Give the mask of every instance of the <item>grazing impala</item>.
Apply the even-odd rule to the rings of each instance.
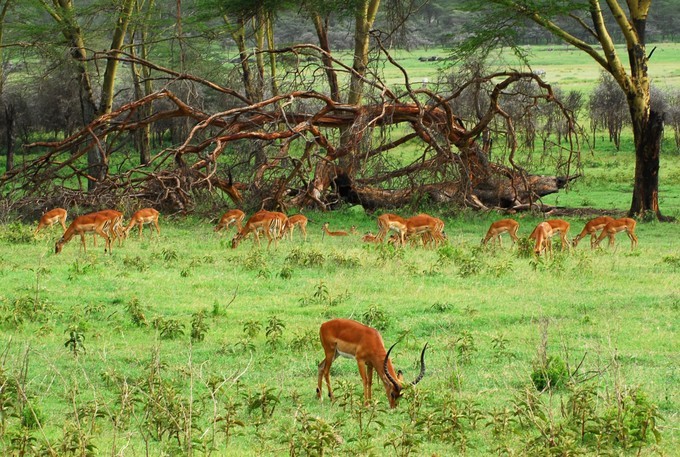
[[[329,228],[329,223],[327,222],[323,224],[322,230],[323,235],[328,234],[330,236],[349,236],[348,232],[342,230],[336,231],[330,231]]]
[[[555,234],[552,228],[548,222],[543,222],[538,224],[530,236],[530,238],[535,240],[534,255],[539,256],[545,250],[552,257],[552,246],[551,237]]]
[[[567,236],[570,226],[568,222],[561,219],[553,219],[545,221],[551,226],[552,232],[551,237],[558,233],[560,234],[561,240],[561,250],[570,249],[570,244],[568,241]]]
[[[368,243],[379,243],[380,241],[376,235],[373,235],[370,231],[362,236],[362,241]]]
[[[226,231],[234,224],[239,232],[242,227],[242,223],[245,217],[245,213],[243,211],[236,209],[230,210],[223,214],[214,230],[216,232],[217,232],[223,229]]]
[[[97,234],[105,239],[105,253],[110,251],[110,239],[106,232],[112,222],[110,218],[103,214],[99,213],[92,213],[82,216],[76,217],[72,222],[62,237],[55,243],[55,254],[59,254],[65,244],[71,240],[76,235],[80,235],[82,249],[86,252],[85,234],[90,232]]]
[[[281,212],[273,212],[265,210],[260,210],[257,214],[267,214],[274,218],[278,220],[278,223],[273,224],[270,228],[272,236],[274,236],[277,240],[282,238],[285,227],[287,223],[288,219],[287,215]]]
[[[614,218],[607,216],[602,216],[591,220],[587,222],[581,233],[574,238],[572,242],[573,247],[577,247],[579,241],[589,234],[591,238],[590,242],[592,250],[595,246],[595,242],[597,238],[597,232],[602,229],[610,222],[614,221]]]
[[[407,225],[405,219],[397,215],[389,213],[386,213],[378,217],[377,222],[379,230],[378,237],[381,242],[383,241],[390,230],[395,231],[399,236],[400,245],[404,247],[405,241],[405,236],[407,232]]]
[[[630,239],[631,241],[631,251],[637,246],[638,240],[637,236],[635,234],[636,220],[629,218],[621,218],[612,221],[607,224],[598,238],[595,243],[595,247],[599,246],[600,242],[606,237],[609,237],[609,245],[610,247],[614,245],[615,235],[620,232],[625,231]]]
[[[96,212],[96,214],[101,214],[107,217],[111,222],[108,226],[107,230],[110,237],[112,241],[118,240],[118,245],[121,246],[124,235],[123,222],[123,213],[119,211],[115,210],[108,209]],[[93,243],[96,248],[97,245],[97,240],[96,234],[93,234]]]
[[[519,227],[519,223],[512,219],[503,219],[492,223],[486,234],[485,238],[482,240],[481,244],[486,245],[490,239],[494,245],[497,239],[501,248],[502,246],[502,241],[501,234],[506,233],[511,237],[513,244],[519,241],[517,234]]]
[[[34,236],[42,229],[46,227],[48,228],[57,223],[60,223],[64,231],[67,229],[65,223],[67,216],[67,211],[62,208],[55,208],[43,214],[39,221],[38,227],[35,229]]]
[[[293,239],[293,233],[296,225],[299,226],[302,233],[305,241],[307,240],[307,235],[306,228],[308,221],[307,217],[301,214],[297,214],[288,218],[288,219],[284,228],[284,235],[289,234],[291,242]]]
[[[339,356],[356,359],[363,384],[365,402],[371,400],[371,393],[373,372],[374,368],[384,385],[391,409],[395,407],[404,389],[415,385],[423,378],[425,371],[424,356],[427,344],[423,348],[420,361],[421,365],[420,373],[412,383],[404,383],[401,372],[395,373],[389,355],[394,345],[387,352],[381,336],[378,331],[356,321],[345,319],[333,319],[322,324],[320,328],[320,337],[325,355],[324,359],[318,366],[318,375],[317,398],[322,399],[322,384],[325,377],[329,397],[333,399],[330,377],[331,364]]]
[[[232,248],[236,248],[239,244],[249,233],[253,233],[255,242],[260,246],[259,233],[262,230],[269,241],[267,248],[269,249],[272,241],[278,246],[278,234],[280,230],[281,223],[280,219],[271,213],[262,211],[251,216],[241,230],[236,234],[232,240]]]
[[[152,208],[145,208],[134,213],[128,225],[125,229],[125,236],[127,237],[129,233],[136,224],[139,228],[139,238],[142,239],[143,225],[146,224],[154,224],[158,236],[160,236],[160,228],[158,223],[159,213],[158,211]],[[150,225],[151,232],[153,232],[153,226]]]
[[[424,245],[428,244],[430,240],[434,242],[436,247],[441,240],[443,242],[444,238],[442,233],[444,225],[441,220],[425,214],[419,214],[406,220],[406,236],[411,238],[420,236],[423,240]]]

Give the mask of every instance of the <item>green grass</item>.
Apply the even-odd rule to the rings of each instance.
[[[548,355],[563,358],[573,370],[585,355],[581,373],[603,373],[580,386],[591,386],[599,394],[599,408],[611,407],[613,394],[638,387],[665,419],[659,423],[662,439],[657,449],[668,454],[678,447],[677,346],[680,256],[676,241],[677,224],[638,224],[639,248],[631,253],[626,236],[620,236],[615,249],[589,250],[584,242],[573,253],[538,262],[520,256],[507,239],[503,249],[477,247],[490,222],[500,216],[465,212],[445,218],[450,246],[440,251],[409,247],[398,253],[362,244],[359,238],[321,238],[321,225],[328,219],[335,230],[357,225],[360,233],[375,229],[375,217],[354,208],[332,214],[310,213],[309,241],[282,242],[278,249],[258,250],[248,240],[235,250],[228,248],[228,237],[216,237],[208,220],[162,218],[162,238],[138,240],[134,235],[109,257],[90,245],[87,255],[80,254],[77,239],[65,246],[61,255],[52,254],[57,229],[25,242],[9,241],[32,228],[19,225],[3,226],[0,247],[3,360],[0,375],[21,382],[43,428],[29,429],[37,441],[65,450],[67,437],[83,436],[105,454],[126,448],[125,453],[144,454],[147,439],[151,455],[179,453],[177,437],[155,439],[145,413],[155,412],[159,424],[169,421],[165,411],[180,422],[188,420],[190,398],[194,445],[213,439],[213,407],[223,417],[229,403],[238,422],[227,446],[224,432],[215,431],[215,455],[281,455],[293,444],[301,452],[307,442],[323,442],[337,454],[381,452],[384,446],[405,454],[414,438],[413,455],[459,453],[490,455],[500,442],[487,424],[503,408],[517,408],[523,395],[532,391],[530,376],[546,327]],[[354,362],[338,358],[331,372],[338,403],[315,400],[316,364],[322,359],[317,327],[332,316],[365,320],[369,316],[388,322],[382,333],[387,345],[401,339],[393,358],[407,379],[416,376],[418,351],[428,341],[427,375],[417,388],[417,402],[411,393],[391,412],[381,386],[374,386],[375,406],[361,409],[361,382]],[[530,452],[527,444],[538,432],[534,427],[514,425],[500,434],[502,443],[519,454]],[[158,318],[184,324],[184,337],[163,340],[151,322]],[[192,315],[203,310],[208,327],[203,341],[189,342]],[[72,328],[83,334],[86,351],[75,358],[64,345]],[[17,418],[9,416],[0,443],[5,453],[14,448],[9,439],[20,431]],[[570,396],[565,388],[540,400],[559,418],[560,401]],[[265,332],[274,317],[286,325],[274,346]],[[272,417],[263,416],[256,396],[279,399]],[[136,302],[150,325],[136,327],[128,307]],[[520,235],[526,236],[539,219],[520,215]],[[442,413],[458,408],[459,429],[444,420]],[[29,311],[21,324],[11,319],[26,301]],[[360,412],[364,426],[371,411],[379,421],[360,433]],[[256,336],[248,337],[243,329],[255,322],[261,327]],[[224,382],[213,404],[208,386]],[[146,408],[151,398],[163,398],[163,407]],[[584,220],[572,219],[572,236],[580,230]],[[436,434],[425,425],[428,418],[439,421]],[[572,445],[593,453],[592,441]],[[321,261],[308,267],[292,258]],[[657,448],[649,442],[644,444],[643,455]],[[114,434],[113,418],[123,418]],[[185,445],[186,437],[180,426],[179,442]],[[20,367],[28,360],[25,379]],[[493,346],[500,338],[504,350]]]

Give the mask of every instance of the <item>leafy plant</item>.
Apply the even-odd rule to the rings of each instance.
[[[244,322],[243,327],[243,331],[249,339],[253,339],[258,335],[262,328],[262,324],[255,320],[249,320]]]
[[[267,339],[267,343],[270,347],[275,348],[279,346],[285,325],[277,316],[270,316],[265,332]]]
[[[177,319],[171,318],[166,319],[161,317],[154,318],[154,324],[155,328],[159,331],[161,339],[176,339],[184,335],[184,324]]]
[[[322,266],[325,260],[325,257],[323,253],[317,249],[313,248],[294,247],[290,252],[285,259],[285,264],[295,266],[316,268]]]
[[[468,364],[471,362],[472,356],[477,350],[474,340],[473,335],[468,331],[464,330],[458,338],[454,342],[454,346],[458,357],[458,361],[463,364]]]
[[[557,389],[564,386],[569,379],[569,375],[566,364],[559,356],[549,356],[546,360],[545,364],[540,364],[534,368],[531,374],[531,379],[533,384],[538,391],[543,391],[547,389]]]
[[[69,334],[69,339],[63,345],[68,348],[76,358],[81,352],[86,352],[84,341],[85,337],[79,330],[75,329],[65,331]]]
[[[132,297],[130,301],[126,305],[126,310],[130,316],[134,325],[138,327],[144,327],[148,326],[148,322],[144,313],[143,309],[144,309],[137,297]]]
[[[362,319],[361,320],[364,324],[382,331],[386,330],[390,324],[390,318],[378,305],[372,305],[361,315]]]
[[[194,342],[199,342],[203,341],[208,330],[208,324],[206,321],[206,313],[204,309],[200,311],[192,314],[191,325],[191,340]]]

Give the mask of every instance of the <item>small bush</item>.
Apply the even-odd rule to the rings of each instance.
[[[531,379],[533,384],[538,391],[543,391],[547,389],[558,389],[566,385],[569,375],[566,364],[560,357],[554,356],[549,356],[546,361],[545,366],[536,367],[531,374]]]

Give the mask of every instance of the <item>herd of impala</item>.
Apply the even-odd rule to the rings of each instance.
[[[425,359],[426,343],[420,355],[420,372],[413,382],[405,382],[400,371],[396,372],[389,357],[394,345],[386,351],[382,337],[377,330],[356,321],[347,319],[333,319],[322,324],[320,328],[320,338],[325,356],[318,366],[317,398],[322,399],[322,385],[325,378],[329,397],[333,398],[330,380],[330,367],[338,355],[356,359],[362,381],[365,401],[370,402],[374,369],[382,382],[391,408],[395,407],[404,390],[417,384],[425,375]],[[111,241],[118,239],[120,243],[136,225],[141,239],[144,224],[152,224],[160,236],[158,221],[159,212],[151,208],[142,209],[134,214],[126,227],[123,222],[123,213],[113,210],[104,210],[76,217],[67,229],[65,222],[68,212],[60,207],[43,214],[35,231],[36,235],[41,229],[60,223],[65,232],[55,245],[55,253],[59,253],[64,245],[77,234],[81,237],[82,248],[86,250],[85,233],[91,233],[101,236],[106,242],[105,252],[110,251]],[[552,237],[559,234],[563,251],[571,246],[576,247],[581,239],[590,234],[591,248],[595,249],[605,237],[609,237],[609,246],[613,245],[616,234],[625,230],[631,241],[631,249],[637,245],[637,237],[634,233],[636,222],[629,218],[614,219],[605,215],[589,221],[578,235],[569,243],[567,236],[570,224],[562,219],[554,219],[539,223],[529,237],[535,241],[534,252],[538,256],[544,251],[552,253]],[[280,212],[260,211],[251,216],[244,225],[245,214],[236,208],[225,213],[214,228],[215,232],[235,226],[237,230],[231,244],[234,249],[244,238],[252,233],[256,243],[260,243],[259,238],[261,232],[267,237],[269,244],[287,236],[292,240],[294,229],[298,226],[306,241],[308,219],[300,214],[289,217]],[[405,219],[397,215],[388,213],[377,217],[378,234],[367,233],[361,238],[365,242],[383,243],[390,232],[395,232],[387,239],[396,245],[404,246],[407,241],[437,246],[445,241],[444,222],[440,219],[424,214]],[[512,219],[504,219],[492,223],[481,244],[497,241],[502,245],[501,235],[507,233],[517,243],[519,223]],[[346,236],[357,233],[353,226],[349,232],[342,230],[331,231],[327,221],[322,228],[324,236]]]
[[[608,216],[601,216],[587,222],[583,229],[571,242],[571,246],[576,247],[581,239],[590,234],[591,249],[595,249],[605,237],[609,237],[609,247],[613,246],[616,234],[625,231],[631,241],[631,250],[637,246],[638,239],[635,233],[636,220],[629,218],[614,219]],[[562,250],[570,248],[570,244],[567,237],[570,226],[568,222],[561,219],[552,219],[539,223],[528,237],[534,241],[534,254],[539,255],[543,252],[552,253],[552,247],[551,238],[557,234],[560,235]],[[492,223],[481,244],[485,244],[489,241],[498,241],[502,245],[500,235],[507,232],[514,242],[518,241],[517,232],[519,228],[519,223],[512,219],[504,219]]]

